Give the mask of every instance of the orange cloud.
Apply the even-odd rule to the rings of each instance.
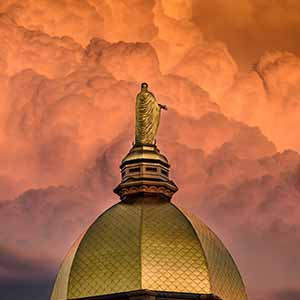
[[[299,120],[300,66],[298,34],[298,3],[250,1],[235,3],[215,0],[209,3],[189,0],[65,1],[2,0],[0,4],[0,157],[0,210],[1,228],[11,228],[1,232],[0,239],[8,247],[16,266],[8,273],[9,265],[1,269],[8,278],[26,277],[26,270],[17,270],[24,260],[32,274],[41,274],[29,265],[36,263],[31,256],[47,260],[58,261],[74,239],[98,213],[116,201],[111,191],[119,180],[119,162],[130,147],[133,139],[135,97],[141,81],[146,81],[160,102],[166,104],[170,110],[162,114],[158,145],[169,158],[172,166],[172,175],[180,189],[174,200],[202,216],[221,236],[229,246],[244,272],[251,297],[277,295],[272,285],[287,291],[283,276],[287,276],[290,286],[296,286],[299,272],[296,233],[299,229],[299,163],[300,139],[298,127]],[[26,256],[22,257],[14,251],[21,246]],[[265,271],[257,274],[257,264]]]

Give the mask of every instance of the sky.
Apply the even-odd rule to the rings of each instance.
[[[171,165],[171,177],[180,188],[172,200],[196,215],[215,231],[234,257],[246,285],[249,300],[299,300],[300,294],[300,84],[300,2],[296,0],[214,0],[208,1],[181,0],[0,0],[0,268],[1,300],[45,300],[49,298],[55,276],[61,261],[74,241],[100,213],[119,200],[111,191],[120,182],[119,163],[131,147],[134,137],[134,118],[135,96],[139,91],[141,82],[146,81],[160,103],[166,104],[169,109],[163,112],[157,140],[158,147],[168,158]]]

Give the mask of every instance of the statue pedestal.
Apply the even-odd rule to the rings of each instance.
[[[133,147],[122,161],[120,168],[121,169],[122,181],[114,190],[115,193],[119,195],[122,201],[127,201],[133,197],[147,194],[152,196],[156,196],[161,199],[167,200],[169,201],[173,195],[178,189],[174,182],[169,179],[169,172],[170,166],[166,157],[160,153],[156,145],[134,145]]]

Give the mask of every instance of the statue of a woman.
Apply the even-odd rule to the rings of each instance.
[[[148,83],[141,83],[141,92],[137,95],[136,100],[136,126],[135,145],[151,145],[155,144],[155,138],[159,126],[160,118],[160,110],[163,109],[167,110],[167,106],[157,103],[154,95],[148,90]]]

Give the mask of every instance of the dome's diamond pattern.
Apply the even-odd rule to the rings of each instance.
[[[243,282],[239,272],[230,254],[219,239],[206,225],[189,213],[182,209],[184,213],[189,219],[193,225],[196,231],[206,255],[207,259],[211,282],[212,292],[224,300],[246,300],[247,296]]]
[[[185,292],[201,293],[206,294],[211,292],[207,267],[204,254],[198,239],[192,227],[183,214],[180,213],[176,207],[169,203],[160,204],[146,203],[145,201],[142,217],[142,287],[146,289],[162,291]]]
[[[204,294],[214,294],[225,300],[246,300],[245,290],[238,271],[230,255],[219,239],[204,224],[185,213],[181,213],[177,207],[168,202],[157,202],[152,199],[144,198],[131,204],[119,203],[101,215],[89,229],[81,241],[74,257],[69,277],[68,288],[68,299],[110,294],[142,289],[175,292],[182,292]],[[66,300],[55,293],[53,300]],[[59,282],[63,279],[58,277]]]
[[[136,290],[140,289],[140,232],[141,208],[137,205],[116,205],[99,217],[87,232],[80,245],[74,260],[70,276],[68,298],[76,298],[115,293],[123,291]]]
[[[63,262],[60,267],[53,289],[51,297],[51,299],[65,299],[67,298],[68,288],[68,284],[71,267],[73,263],[74,257],[78,248],[79,245],[84,235],[84,232],[75,242],[70,249]]]

